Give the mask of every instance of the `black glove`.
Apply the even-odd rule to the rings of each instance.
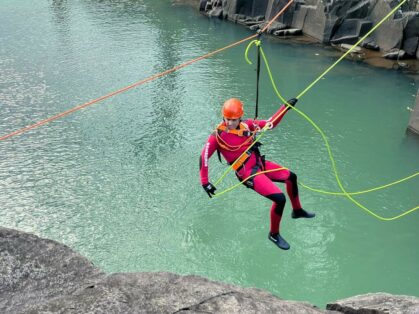
[[[216,190],[215,186],[214,186],[210,183],[206,183],[208,184],[202,185],[202,186],[207,193],[210,198],[212,198],[212,195],[215,195],[215,190]]]
[[[291,109],[292,106],[293,108],[294,107],[298,100],[297,98],[292,98],[287,101],[287,102],[291,107],[286,107],[289,109],[287,110]]]

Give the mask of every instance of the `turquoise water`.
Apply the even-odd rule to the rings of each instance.
[[[219,121],[220,103],[232,96],[241,97],[247,105],[248,116],[253,116],[255,93],[255,71],[243,59],[245,44],[121,94],[16,137],[0,142],[0,225],[30,232],[65,243],[89,258],[98,266],[109,272],[158,271],[203,275],[212,279],[265,289],[285,299],[304,300],[322,307],[329,301],[363,293],[381,291],[419,296],[418,210],[390,223],[376,219],[343,197],[323,195],[301,188],[301,199],[304,207],[317,213],[317,217],[311,221],[290,220],[288,202],[282,224],[282,234],[291,243],[291,251],[277,250],[267,239],[270,202],[243,187],[210,201],[199,184],[198,157],[209,133]],[[248,30],[233,24],[205,18],[189,7],[175,6],[164,0],[122,1],[45,1],[3,0],[0,9],[0,136],[121,88],[250,35]],[[300,100],[297,107],[312,118],[325,132],[332,148],[341,180],[348,191],[359,191],[386,184],[417,172],[419,168],[419,139],[405,133],[418,84],[413,78],[394,71],[373,68],[361,63],[343,61]],[[325,146],[316,130],[295,112],[290,112],[276,129],[263,137],[263,150],[268,158],[294,170],[304,184],[323,190],[338,191]],[[263,44],[279,88],[286,98],[294,97],[338,58],[333,51],[320,45],[300,45],[264,39]],[[356,200],[382,216],[391,217],[419,205],[419,180],[416,178],[384,190],[356,196]],[[260,117],[269,117],[280,105],[262,69]],[[213,156],[210,173],[213,182],[225,168]],[[231,173],[218,188],[221,190],[237,182]]]

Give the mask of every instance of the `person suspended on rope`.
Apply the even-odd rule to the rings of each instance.
[[[241,156],[254,142],[257,131],[264,127],[275,128],[288,110],[295,106],[297,99],[293,98],[287,101],[290,106],[283,104],[277,112],[272,115],[268,120],[242,119],[244,113],[243,104],[238,98],[230,98],[222,106],[223,120],[209,137],[200,155],[200,179],[203,188],[210,198],[215,195],[216,187],[209,181],[208,170],[209,160],[216,150],[221,162],[221,156],[233,167],[239,180],[243,181],[250,176],[255,175],[243,183],[247,187],[252,189],[273,202],[270,212],[270,231],[267,237],[281,249],[287,250],[291,247],[280,234],[280,224],[286,200],[283,191],[273,182],[281,182],[286,184],[286,190],[292,205],[292,218],[314,218],[315,214],[302,209],[299,198],[296,174],[274,162],[265,160],[265,156],[261,155],[259,148],[261,144],[257,141],[241,158]]]

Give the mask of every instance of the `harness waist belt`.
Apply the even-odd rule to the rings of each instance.
[[[259,148],[262,144],[259,142],[257,142],[242,156],[238,158],[235,162],[229,164],[234,166],[231,167],[237,172],[241,170],[252,154],[254,152],[256,155],[257,162],[258,164],[261,160],[264,168],[264,158],[260,158],[262,157],[260,153]]]
[[[252,152],[248,151],[240,157],[234,162],[232,163],[232,167],[236,172],[242,169],[244,165],[250,157]]]

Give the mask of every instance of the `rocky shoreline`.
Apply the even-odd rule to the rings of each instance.
[[[63,244],[27,233],[0,227],[0,313],[182,313],[355,313],[419,313],[419,298],[412,296],[393,295],[381,292],[357,296],[328,303],[326,311],[306,302],[283,300],[261,289],[240,287],[210,280],[202,277],[191,275],[183,276],[167,272],[145,273],[121,273],[107,274],[95,266],[88,260]]]
[[[295,0],[282,16],[268,28],[266,36],[284,41],[311,43],[319,43],[334,47],[337,52],[346,50],[367,32],[399,3],[395,0]],[[419,68],[419,5],[408,0],[395,15],[384,23],[362,43],[360,49],[350,55],[352,59],[365,62],[373,66],[403,71],[409,74],[417,75]],[[242,25],[254,31],[263,28],[269,20],[287,4],[289,0],[172,0],[174,4],[185,4],[194,6],[203,14],[211,18],[218,18]]]
[[[398,4],[399,0],[295,0],[282,16],[269,27],[264,36],[268,36],[272,40],[304,44],[321,44],[335,49],[327,52],[338,58],[349,49]],[[400,71],[415,80],[419,79],[419,1],[408,0],[399,10],[368,37],[346,57],[355,61],[364,62],[372,66]],[[218,18],[242,25],[255,32],[265,27],[270,20],[287,4],[290,0],[172,0],[173,5],[187,5],[192,6],[210,18]],[[415,135],[419,134],[419,107],[416,105],[412,111],[407,130]],[[415,98],[417,104],[419,96]]]

